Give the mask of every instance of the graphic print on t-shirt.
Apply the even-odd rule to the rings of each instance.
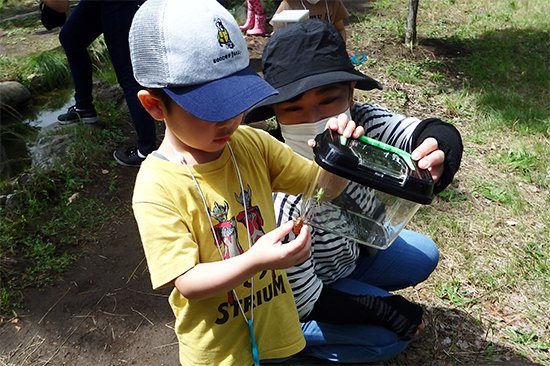
[[[247,190],[239,195],[235,194],[236,200],[244,207],[246,207],[246,214],[243,210],[236,216],[236,220],[241,223],[246,227],[246,219],[248,222],[248,229],[252,245],[262,236],[265,234],[263,227],[264,222],[258,206],[252,206],[252,191],[249,185],[247,186]],[[264,270],[260,275],[260,279],[264,277],[267,271]],[[275,271],[271,270],[273,279],[275,279]]]
[[[214,226],[214,231],[216,235],[215,245],[219,245],[224,260],[241,254],[245,251],[239,243],[235,217],[227,218],[229,210],[229,204],[225,200],[223,205],[216,202],[214,204],[214,209],[209,210],[211,218],[213,218],[220,222]],[[233,291],[228,291],[228,303],[233,304],[235,300]],[[251,286],[250,282],[246,281],[244,285],[247,287]]]
[[[236,200],[244,207],[246,207],[246,214],[243,210],[236,216],[236,220],[246,226],[245,218],[248,222],[249,234],[253,245],[259,238],[265,234],[263,227],[264,222],[263,220],[258,206],[252,206],[252,192],[250,186],[247,186],[247,190],[240,194],[235,194]]]

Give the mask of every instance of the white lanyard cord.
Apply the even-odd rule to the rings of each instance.
[[[210,226],[218,251],[222,260],[224,259],[220,244],[214,228],[210,213],[205,197],[199,184],[196,178],[189,167],[182,153],[176,151],[172,144],[170,145],[175,154],[180,156],[180,163],[186,167],[193,180],[201,198]],[[244,209],[249,249],[251,248],[252,244],[248,220],[248,215],[242,180],[239,167],[238,166],[233,151],[229,142],[227,144],[236,170],[240,185]],[[250,278],[251,286],[250,292],[251,296],[251,322],[254,318],[254,308],[253,277]],[[236,293],[235,289],[231,289],[234,296],[247,325],[249,321]]]

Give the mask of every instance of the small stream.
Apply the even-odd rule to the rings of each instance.
[[[36,115],[28,117],[24,122],[28,124],[33,127],[44,128],[49,126],[57,122],[57,116],[67,111],[67,109],[75,103],[73,98],[69,98],[61,107],[56,107],[51,109],[45,108],[37,112]]]
[[[56,90],[41,96],[36,97],[26,110],[20,112],[21,116],[14,117],[8,113],[2,113],[2,118],[0,121],[0,180],[9,179],[16,176],[23,171],[32,166],[31,156],[29,150],[29,146],[35,142],[38,131],[42,129],[57,123],[57,116],[66,112],[69,107],[74,104],[73,93],[73,89],[69,87]]]

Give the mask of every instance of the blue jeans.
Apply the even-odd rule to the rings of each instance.
[[[143,154],[148,154],[156,148],[155,121],[143,107],[137,97],[137,92],[143,89],[134,78],[131,62],[128,40],[129,31],[134,14],[145,0],[131,1],[111,1],[81,0],[71,13],[60,33],[59,38],[66,55],[74,84],[76,108],[81,109],[93,108],[93,101],[92,90],[93,86],[92,73],[92,63],[87,48],[93,41],[103,34],[116,75],[118,82],[123,90],[126,102],[137,134],[139,151]]]
[[[426,279],[437,266],[439,255],[436,245],[431,239],[421,234],[412,231],[404,230],[388,249],[379,251],[371,256],[363,256],[358,260],[356,269],[346,278],[340,279],[329,286],[342,291],[358,295],[390,296],[390,291],[416,285]],[[307,344],[305,350],[296,356],[296,360],[313,358],[346,363],[376,362],[391,359],[407,347],[408,342],[400,340],[395,333],[383,327],[371,325],[353,324],[330,324],[313,321],[302,323],[302,328]]]

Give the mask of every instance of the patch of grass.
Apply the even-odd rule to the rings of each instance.
[[[21,82],[31,88],[36,85],[46,89],[52,89],[61,85],[66,84],[70,74],[64,55],[59,52],[53,51],[30,55],[26,60],[26,63],[22,66],[19,78]],[[40,80],[37,83],[36,79]]]
[[[409,100],[408,96],[406,92],[402,90],[387,90],[383,92],[384,97],[389,100],[391,100],[395,102],[395,104],[403,106]]]
[[[550,163],[549,157],[545,154],[547,147],[544,142],[537,142],[529,146],[520,145],[503,152],[499,153],[493,158],[488,161],[501,165],[501,169],[510,172],[517,172],[526,181],[544,189],[548,187],[549,180],[547,176]]]
[[[420,62],[419,67],[423,70],[431,73],[430,77],[432,81],[438,83],[442,82],[444,78],[447,71],[445,63],[441,61],[427,58]]]
[[[459,117],[467,120],[476,126],[480,125],[479,117],[474,116],[473,111],[475,107],[475,102],[471,94],[467,91],[462,90],[458,90],[453,92],[447,93],[441,96],[441,102],[444,107],[449,114],[453,116],[461,116]]]
[[[519,213],[524,207],[525,203],[519,194],[514,184],[510,182],[503,183],[501,180],[488,180],[476,179],[473,183],[473,190],[482,197],[493,202],[501,204],[512,209],[515,213]]]
[[[6,30],[6,36],[10,37],[19,38],[13,36],[24,36],[32,32],[32,29],[39,27],[37,26],[42,26],[38,16],[31,16],[23,18],[16,19],[5,22],[4,27]]]
[[[71,136],[72,142],[62,162],[46,171],[36,170],[21,176],[14,181],[0,181],[0,193],[15,192],[8,206],[0,205],[0,286],[0,319],[19,306],[21,289],[27,286],[46,286],[59,278],[67,267],[82,254],[82,245],[93,243],[98,226],[114,214],[117,205],[104,205],[99,196],[87,194],[88,187],[95,185],[97,180],[106,180],[106,189],[100,196],[116,194],[118,189],[116,176],[103,173],[99,167],[111,164],[110,154],[104,154],[116,143],[125,139],[119,124],[128,119],[127,111],[120,108],[116,101],[98,97],[96,104],[101,120],[101,128],[85,125],[68,126],[63,130]],[[18,65],[19,69],[31,73],[39,73],[46,79],[51,78],[51,82],[41,83],[45,87],[51,87],[57,83],[67,66],[64,58],[54,51],[31,56],[23,66]],[[93,57],[98,68],[95,77],[99,79],[116,80],[108,57],[101,56],[104,51],[100,42]],[[28,126],[19,122],[17,126]]]
[[[420,297],[422,303],[443,309],[454,308],[461,316],[453,324],[435,319],[431,327],[434,336],[414,349],[385,364],[421,364],[410,359],[421,351],[424,360],[439,360],[453,364],[480,364],[507,359],[527,359],[538,364],[550,365],[548,349],[550,324],[546,309],[550,300],[549,248],[550,226],[550,142],[550,82],[548,45],[550,24],[546,4],[543,0],[484,2],[473,0],[427,0],[419,4],[418,37],[434,39],[431,43],[421,43],[410,51],[402,45],[400,28],[404,25],[406,4],[376,1],[373,12],[365,15],[364,24],[352,25],[361,35],[350,38],[351,48],[355,42],[370,43],[380,51],[376,55],[376,64],[360,70],[385,82],[384,92],[366,92],[363,100],[390,106],[403,114],[421,117],[436,116],[453,123],[461,132],[465,145],[462,167],[453,183],[433,204],[418,211],[408,227],[430,236],[438,245],[441,253],[439,266],[428,280],[410,291],[402,290],[412,298]],[[470,320],[471,314],[478,314],[476,323],[485,343],[480,345],[480,337],[461,330],[461,324]],[[437,346],[446,337],[464,342],[456,351]]]
[[[549,134],[549,122],[550,110],[547,102],[550,96],[548,87],[550,80],[547,66],[548,58],[547,48],[545,44],[550,37],[550,33],[529,29],[505,29],[486,33],[481,36],[467,41],[468,47],[472,52],[468,58],[458,60],[457,65],[467,76],[469,87],[476,92],[478,107],[481,111],[494,116],[501,121],[501,126],[515,129],[524,133],[542,133]],[[486,88],[490,84],[493,88]]]
[[[37,10],[37,2],[34,0],[0,0],[0,14],[2,14],[1,19],[5,19],[11,17],[15,15]]]
[[[468,196],[467,195],[463,190],[456,187],[450,186],[445,190],[438,195],[439,198],[445,201],[450,203],[454,203],[463,202],[468,200]]]
[[[547,352],[550,348],[550,342],[543,340],[538,334],[531,330],[520,330],[512,327],[507,329],[506,333],[512,342],[523,346],[527,348],[532,348],[543,352]]]
[[[107,46],[104,39],[104,35],[102,35],[96,39],[88,49],[94,68],[96,75],[101,79],[106,81],[111,84],[116,84],[117,82],[116,75],[112,66]]]
[[[66,252],[58,252],[57,245],[51,242],[45,241],[39,238],[35,238],[31,242],[22,243],[26,246],[27,252],[23,254],[33,265],[26,267],[23,279],[23,286],[31,285],[38,286],[49,284],[61,273],[65,270],[66,266],[72,261],[73,256]]]
[[[407,61],[397,61],[387,66],[387,73],[395,78],[400,81],[413,84],[418,83],[419,78],[422,74],[422,68],[416,64],[412,64]]]
[[[454,306],[461,306],[466,304],[469,300],[465,292],[461,287],[460,283],[457,281],[453,281],[450,283],[444,284],[436,291],[436,295],[440,298]]]
[[[537,272],[546,273],[548,272],[548,268],[550,256],[549,252],[550,246],[548,242],[528,242],[524,249],[525,254],[528,258],[536,260],[538,269]]]
[[[15,58],[8,57],[4,55],[0,55],[0,81],[6,81],[11,79],[11,80],[15,79],[15,75],[17,75],[18,71],[18,63],[13,59]]]
[[[4,290],[0,314],[10,312],[17,290],[26,286],[42,286],[50,283],[58,277],[80,252],[79,247],[93,239],[96,228],[113,214],[115,207],[106,206],[95,197],[86,197],[86,187],[101,173],[93,173],[93,167],[98,161],[85,159],[74,150],[67,157],[69,163],[52,171],[34,173],[17,183],[16,196],[9,208],[0,207],[0,264],[0,285]],[[102,134],[87,134],[88,144],[96,143],[96,148],[101,145]],[[82,142],[76,142],[76,146],[83,146]],[[96,150],[94,157],[100,157]],[[13,273],[18,273],[14,278]]]
[[[394,4],[393,4],[391,0],[381,0],[373,2],[372,7],[373,10],[377,11],[381,11],[381,12],[392,8]]]

